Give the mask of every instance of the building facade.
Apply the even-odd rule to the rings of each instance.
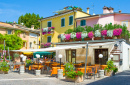
[[[66,11],[62,10],[55,12],[59,14],[54,14],[56,15],[48,17],[38,20],[40,21],[41,33],[40,33],[42,41],[41,39],[41,43],[53,42],[55,42],[53,43],[58,42],[58,35],[63,33],[67,30],[70,29],[74,29],[72,28],[76,27],[76,23],[75,19],[81,17],[90,16],[89,14],[84,12],[80,10],[75,10],[77,9],[73,10],[64,10]],[[53,32],[49,33],[46,33],[43,35],[44,28],[48,28],[46,27],[54,27],[54,28]]]

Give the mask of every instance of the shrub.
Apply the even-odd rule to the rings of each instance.
[[[76,28],[75,27],[73,32],[82,32],[86,30],[82,27],[80,26],[79,26]]]
[[[9,71],[9,64],[5,61],[4,61],[0,63],[0,70],[8,72],[6,71]]]
[[[74,79],[79,76],[83,75],[84,74],[80,71],[68,71],[70,72],[66,72],[66,76],[70,78]]]
[[[111,71],[114,70],[114,62],[112,60],[108,60],[110,61],[107,61],[107,67],[103,70],[107,70],[105,71],[109,72]]]
[[[88,36],[87,31],[83,31],[81,34],[82,39],[87,37]]]
[[[73,32],[73,29],[69,29],[65,31],[65,34],[69,34]]]
[[[75,70],[75,69],[74,65],[70,64],[71,63],[66,63],[65,66],[65,72],[67,72]]]
[[[10,60],[12,60],[12,56],[10,56]],[[9,57],[8,55],[6,59],[9,59]]]
[[[79,39],[81,39],[81,32],[77,32],[76,34],[76,38]]]
[[[26,62],[26,67],[28,67],[33,64],[32,60],[31,59],[27,59]]]
[[[18,58],[19,56],[19,54],[18,53],[14,53],[14,58]]]
[[[88,37],[90,38],[93,38],[94,36],[93,32],[92,31],[88,33]]]
[[[94,31],[92,27],[91,26],[87,26],[85,27],[87,32],[89,32]]]
[[[95,37],[101,37],[101,32],[98,30],[96,30],[95,33]]]

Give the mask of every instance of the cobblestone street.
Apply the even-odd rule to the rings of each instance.
[[[108,77],[102,78],[104,79],[96,78],[95,81],[92,77],[92,79],[87,79],[80,83],[69,82],[65,81],[65,79],[60,80],[54,77],[50,77],[49,75],[44,75],[46,74],[39,76],[38,77],[33,74],[30,74],[26,73],[21,75],[15,72],[14,72],[7,74],[1,74],[0,79],[0,85],[130,85],[130,80],[129,82],[130,76],[130,71],[128,70],[117,74],[116,76]]]

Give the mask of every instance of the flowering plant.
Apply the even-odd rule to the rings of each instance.
[[[81,35],[82,39],[87,37],[88,36],[87,31],[83,31]]]
[[[93,32],[92,31],[88,33],[88,37],[90,38],[93,38],[94,36]]]
[[[43,35],[47,33],[50,34],[53,28],[54,29],[56,27],[47,27],[42,29],[42,33]]]
[[[76,34],[76,38],[79,39],[81,39],[81,32],[77,32]]]
[[[122,29],[120,27],[119,29],[115,29],[113,30],[113,34],[114,36],[118,36],[121,35],[122,31]]]
[[[104,31],[101,31],[102,36],[107,36],[107,30],[102,30]]]
[[[72,39],[76,38],[76,33],[74,32],[71,33],[71,37]]]
[[[48,32],[48,26],[47,28],[43,28],[43,32]]]
[[[61,34],[61,40],[64,40],[66,38],[64,34]]]
[[[52,46],[51,45],[51,43],[41,43],[42,47],[45,48]]]
[[[65,34],[65,38],[66,40],[70,40],[71,36],[70,38],[70,34]]]
[[[101,32],[98,30],[96,30],[95,33],[95,37],[101,37]]]
[[[113,30],[108,30],[107,32],[107,36],[110,37],[114,36],[113,35]]]
[[[105,71],[109,72],[114,70],[114,62],[112,60],[108,60],[110,61],[107,61],[107,67],[103,70],[107,70]]]

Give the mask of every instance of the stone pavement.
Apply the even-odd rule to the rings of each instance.
[[[82,82],[80,83],[68,82],[64,80],[66,79],[60,79],[62,80],[55,78],[57,77],[51,77],[48,75],[44,74],[40,76],[36,76],[33,74],[26,73],[21,75],[16,72],[14,72],[7,74],[0,74],[0,85],[130,85],[130,71],[128,70],[117,74],[116,76],[111,77],[107,77],[100,79],[102,78],[96,78],[95,81],[92,77],[92,79],[86,79]]]

